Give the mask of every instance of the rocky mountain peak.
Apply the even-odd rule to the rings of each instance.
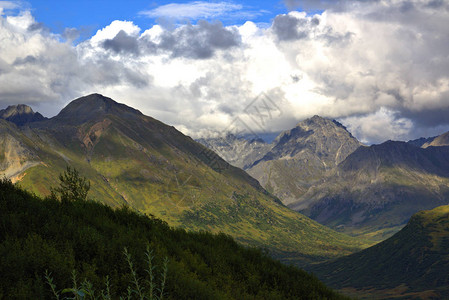
[[[67,124],[75,125],[87,122],[109,114],[114,115],[118,115],[123,118],[133,118],[137,116],[142,116],[141,112],[126,105],[117,102],[100,94],[92,94],[87,96],[76,99],[69,103],[57,116],[53,118],[56,121],[63,121]]]
[[[421,146],[424,148],[426,148],[432,146],[449,146],[449,132],[446,132],[428,141]]]
[[[445,146],[449,146],[449,132],[446,132],[442,134],[437,136],[427,138],[423,137],[422,137],[418,139],[408,141],[407,143],[418,147],[425,148],[432,146],[435,147]]]
[[[27,123],[45,120],[46,118],[41,115],[41,114],[37,112],[35,113],[30,106],[23,104],[19,104],[17,105],[12,105],[7,107],[6,109],[0,110],[0,118],[1,118],[16,124],[16,125],[21,126]]]
[[[425,138],[427,137],[422,137],[414,140],[410,140],[406,143],[413,145],[417,147],[421,147],[425,144],[432,141],[437,137],[433,137]]]
[[[201,138],[197,140],[200,143],[213,150],[229,163],[233,165],[244,169],[255,161],[259,159],[269,151],[271,146],[259,138],[254,138],[250,140],[240,136],[236,136],[229,132],[221,136],[212,138]]]
[[[348,143],[352,145],[350,152],[354,151],[360,144],[344,126],[337,121],[325,118],[316,115],[311,118],[299,122],[293,129],[285,131],[278,136],[275,140],[273,150],[282,150],[283,154],[287,154],[294,155],[299,148],[312,147],[314,151],[318,148],[326,152],[330,150],[328,144],[334,144],[335,146]]]
[[[325,124],[330,120],[317,115],[314,115],[313,117],[306,119],[298,123],[297,126],[306,124],[308,125],[312,125]]]
[[[335,120],[326,118],[316,115],[312,117],[304,120],[298,123],[297,123],[296,127],[315,129],[319,128],[334,129],[340,128],[346,131],[347,131],[346,127],[342,125],[342,124]]]
[[[17,105],[13,105],[9,106],[4,110],[2,112],[2,117],[6,118],[9,117],[16,115],[23,114],[34,114],[32,108],[27,105],[23,104],[19,104]]]
[[[258,180],[265,187],[282,199],[283,203],[287,205],[296,201],[323,178],[326,173],[332,170],[350,154],[362,145],[339,122],[317,116],[299,122],[294,128],[283,132],[273,141],[271,149],[260,159],[254,162],[248,169],[248,173]]]

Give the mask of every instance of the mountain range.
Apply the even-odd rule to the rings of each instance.
[[[253,149],[257,153],[246,152],[244,164],[237,160],[227,160],[237,166],[242,167],[264,187],[279,198],[285,205],[310,217],[320,223],[342,232],[376,241],[384,240],[402,228],[414,213],[448,203],[449,171],[448,158],[449,132],[437,137],[425,138],[407,142],[389,141],[379,145],[366,146],[361,144],[345,127],[336,121],[315,116],[298,123],[293,129],[282,132],[271,144],[258,142],[257,148],[252,140],[244,142],[240,137],[204,139],[199,141],[215,150],[226,159],[240,154],[234,150],[247,151]],[[245,147],[235,147],[237,142]]]
[[[430,209],[448,203],[449,191],[449,147],[436,147],[420,148],[404,142],[389,141],[382,144],[359,148],[337,167],[321,185],[304,196],[312,203],[301,211],[323,224],[349,232],[356,233],[379,240],[389,236],[405,225],[409,219],[411,215],[421,210]]]
[[[192,230],[207,230],[213,232],[223,232],[230,235],[243,244],[267,248],[275,257],[301,265],[346,255],[366,247],[367,243],[330,229],[284,206],[279,199],[268,192],[253,178],[244,171],[229,164],[214,152],[184,135],[173,127],[145,115],[139,111],[97,93],[71,101],[56,117],[24,123],[0,119],[0,172],[17,182],[24,188],[38,195],[45,196],[50,194],[49,187],[57,185],[58,176],[64,171],[67,165],[74,167],[91,182],[91,198],[114,207],[126,205],[141,213],[150,214],[162,219],[171,225]]]
[[[227,134],[222,137],[194,140],[175,129],[136,110],[99,94],[94,94],[71,101],[57,116],[48,119],[24,105],[12,106],[0,111],[0,172],[27,190],[44,197],[50,194],[50,187],[58,185],[58,176],[70,165],[75,168],[92,183],[89,198],[116,208],[131,209],[140,214],[152,215],[165,221],[171,226],[196,231],[223,232],[242,244],[267,249],[271,255],[283,261],[301,266],[314,273],[327,284],[347,295],[362,298],[421,298],[436,299],[449,297],[449,278],[446,274],[449,242],[449,178],[449,133],[407,142],[391,141],[369,146],[363,145],[339,122],[315,116],[300,122],[292,129],[281,133],[271,143]]]
[[[226,161],[230,164],[239,168],[246,169],[252,165],[256,161],[260,159],[271,149],[271,145],[259,138],[257,139],[249,139],[242,137],[238,137],[231,133],[227,133],[225,136],[221,136],[214,138],[201,138],[197,139],[198,142],[211,149],[212,149]]]

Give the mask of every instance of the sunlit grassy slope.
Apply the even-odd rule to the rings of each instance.
[[[161,218],[170,224],[191,230],[204,229],[214,232],[222,231],[231,235],[242,243],[266,247],[277,257],[300,264],[325,260],[349,254],[367,246],[358,240],[325,227],[298,213],[292,211],[281,204],[278,199],[269,194],[252,178],[243,171],[228,164],[215,154],[175,129],[126,106],[119,104],[108,98],[96,94],[73,101],[57,116],[47,121],[33,124],[33,129],[13,130],[7,134],[20,142],[21,146],[34,155],[28,160],[36,162],[35,166],[23,170],[18,178],[21,186],[42,196],[49,193],[48,187],[56,185],[58,176],[69,163],[92,182],[90,197],[112,206],[118,206],[124,203],[141,212],[149,213]]]

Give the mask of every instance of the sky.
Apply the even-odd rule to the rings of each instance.
[[[344,0],[226,1],[102,1],[0,1],[0,109],[19,103],[27,104],[47,117],[54,116],[73,99],[92,93],[99,93],[138,109],[145,114],[160,120],[195,138],[232,132],[258,135],[290,129],[298,122],[314,115],[336,119],[365,144],[380,143],[387,140],[406,140],[440,134],[449,130],[449,17],[449,0]]]

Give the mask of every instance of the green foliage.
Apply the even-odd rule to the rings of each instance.
[[[53,279],[51,276],[51,272],[50,274],[48,271],[47,269],[45,272],[45,279],[46,279],[48,284],[55,299],[59,300],[60,298],[60,292],[56,289],[56,285],[54,284]]]
[[[51,188],[51,197],[59,199],[62,201],[79,201],[86,200],[90,187],[90,182],[84,177],[80,176],[79,172],[74,168],[67,166],[66,171],[62,174],[60,174],[59,178],[60,182],[60,186],[56,188]]]
[[[111,290],[108,276],[106,276],[105,285],[105,289],[98,294],[97,294],[91,282],[87,280],[84,280],[79,287],[75,269],[72,272],[72,287],[58,291],[48,270],[45,271],[45,277],[55,300],[61,299],[61,294],[73,294],[73,298],[64,298],[62,299],[93,300],[100,299],[105,300],[109,300],[113,298],[126,299],[132,299],[133,294],[137,295],[138,299],[142,300],[146,299],[151,300],[162,300],[164,295],[165,282],[168,269],[168,258],[165,258],[162,271],[160,287],[156,288],[154,282],[154,271],[155,267],[151,264],[153,257],[148,247],[147,249],[146,255],[149,259],[149,267],[146,271],[151,280],[144,281],[149,285],[142,284],[142,279],[137,275],[131,255],[125,247],[124,250],[124,254],[132,276],[130,284],[126,290],[128,295],[124,296],[111,296]],[[154,294],[157,289],[158,294]]]
[[[344,298],[327,287],[315,277],[295,267],[283,265],[256,248],[246,248],[238,244],[229,235],[204,232],[187,232],[182,229],[173,229],[160,219],[138,214],[125,207],[114,210],[108,206],[92,201],[60,201],[51,198],[41,199],[16,187],[9,181],[5,179],[0,181],[0,294],[4,299],[47,299],[69,297],[81,297],[80,293],[91,294],[100,299],[113,299],[115,295],[126,295],[133,299],[140,294],[148,298],[181,299],[339,299]],[[123,247],[127,247],[128,259],[123,259]],[[57,287],[72,287],[61,292]]]

